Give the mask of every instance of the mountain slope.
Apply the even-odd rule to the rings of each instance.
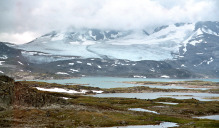
[[[174,78],[208,77],[219,77],[219,22],[207,21],[206,22],[188,23],[178,23],[171,25],[167,25],[155,28],[153,32],[149,33],[145,30],[131,30],[127,31],[111,30],[110,31],[94,29],[70,29],[59,31],[54,31],[44,35],[24,45],[14,46],[8,45],[7,48],[13,47],[21,49],[19,52],[19,61],[23,64],[22,70],[45,73],[54,74],[61,76],[73,76],[96,75],[142,77],[162,77],[162,76]],[[13,61],[18,64],[18,60],[8,59]],[[4,58],[4,53],[0,53],[1,57]],[[0,58],[0,61],[5,61]]]
[[[0,42],[0,74],[2,74],[12,72],[16,70],[19,71],[19,70],[23,70],[23,69],[28,62],[26,60],[22,55],[21,50],[10,47],[6,45],[8,43]]]
[[[0,66],[1,71],[2,69],[2,74],[6,74],[16,78],[17,79],[25,78],[26,79],[33,78],[37,78],[39,79],[52,77],[58,78],[76,76],[80,77],[81,76],[114,76],[133,77],[152,78],[156,77],[160,77],[183,78],[194,77],[193,73],[183,69],[177,69],[173,67],[169,64],[163,61],[155,61],[151,60],[139,61],[135,61],[112,59],[89,58],[85,59],[79,58],[69,58],[66,60],[57,60],[52,62],[36,63],[32,63],[28,61],[31,61],[27,57],[26,51],[23,51],[8,47],[5,43],[1,43],[3,49],[0,55],[8,57],[4,58],[4,62]],[[39,52],[32,52],[28,52],[29,53],[33,56],[43,56],[45,60],[45,58],[54,58],[54,56],[50,56]],[[59,57],[63,59],[65,57],[61,56]],[[4,50],[9,52],[3,52]]]
[[[189,37],[185,42],[184,40],[184,46],[180,48],[180,53],[178,58],[178,62],[180,62],[182,68],[183,67],[192,70],[196,72],[201,72],[205,71],[207,74],[211,73],[215,74],[219,77],[219,22],[212,22],[208,21],[210,22],[200,22],[196,24],[195,29],[195,33]]]
[[[53,55],[72,56],[79,56],[83,58],[100,58],[121,59],[125,59],[134,61],[145,60],[160,60],[173,59],[172,53],[178,53],[183,41],[193,33],[194,28],[194,24],[184,24],[180,25],[176,24],[171,26],[155,29],[155,32],[149,35],[145,30],[116,31],[115,30],[107,31],[93,29],[89,29],[75,30],[73,29],[56,32],[55,31],[40,37],[26,44],[20,46],[20,48],[29,51],[38,51],[48,53]]]

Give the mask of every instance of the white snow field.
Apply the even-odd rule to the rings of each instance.
[[[109,31],[100,31],[100,35],[104,37],[98,40],[97,39],[97,35],[95,35],[95,31],[92,31],[88,29],[74,30],[67,30],[57,31],[40,37],[34,40],[29,43],[18,46],[22,49],[29,51],[38,51],[43,52],[54,55],[69,56],[79,56],[83,58],[100,58],[123,59],[135,61],[146,60],[161,60],[174,59],[173,53],[179,53],[179,48],[184,46],[184,54],[187,50],[186,47],[188,43],[195,46],[198,42],[199,43],[203,42],[203,40],[194,39],[197,37],[201,37],[203,33],[209,33],[218,36],[219,34],[209,29],[205,28],[200,28],[195,31],[195,24],[184,24],[179,26],[175,25],[170,25],[164,28],[149,35],[145,34],[144,30],[121,31],[116,34],[112,34],[106,38]]]

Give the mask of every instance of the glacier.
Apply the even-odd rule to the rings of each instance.
[[[149,60],[154,60],[158,61],[165,60],[171,60],[175,58],[174,54],[175,55],[179,54],[180,47],[184,47],[184,52],[187,51],[186,47],[188,43],[195,45],[196,43],[200,43],[201,40],[197,42],[192,41],[193,37],[204,33],[201,31],[214,33],[212,31],[204,29],[203,30],[199,29],[195,30],[195,24],[191,23],[185,23],[183,24],[175,24],[162,27],[158,28],[153,32],[148,34],[145,30],[128,30],[124,31],[108,30],[86,29],[69,29],[58,31],[54,31],[38,38],[26,44],[20,45],[18,47],[23,50],[31,52],[35,51],[53,55],[64,56],[75,56],[83,58],[91,58],[114,59],[121,59],[134,61]]]

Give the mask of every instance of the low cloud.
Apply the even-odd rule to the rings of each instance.
[[[177,22],[194,22],[204,20],[219,20],[219,13],[218,4],[219,4],[217,0],[167,0],[99,0],[79,0],[39,0],[35,1],[25,0],[9,0],[5,1],[0,1],[0,41],[10,41],[22,43],[26,43],[27,40],[31,41],[33,39],[37,36],[48,32],[53,30],[62,29],[71,26],[78,28],[85,27],[91,28],[112,29],[137,29],[144,28],[149,29],[161,25],[165,24],[169,24]],[[21,39],[13,38],[9,38],[11,34],[14,38],[17,33]],[[23,34],[25,33],[33,33],[31,34]]]
[[[0,33],[0,38],[2,42],[8,42],[17,44],[21,44],[29,42],[35,38],[41,35],[34,32],[22,32],[24,33],[20,32],[22,33]]]

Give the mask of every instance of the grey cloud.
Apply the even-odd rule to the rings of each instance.
[[[199,20],[219,20],[219,10],[218,8],[219,4],[219,0],[91,0],[31,0],[0,0],[0,41],[1,39],[1,33],[14,34],[24,33],[26,32],[33,33],[37,33],[31,35],[39,35],[48,32],[52,30],[61,29],[70,26],[79,27],[83,27],[111,29],[134,29],[155,27],[156,26],[178,22],[195,22]]]

